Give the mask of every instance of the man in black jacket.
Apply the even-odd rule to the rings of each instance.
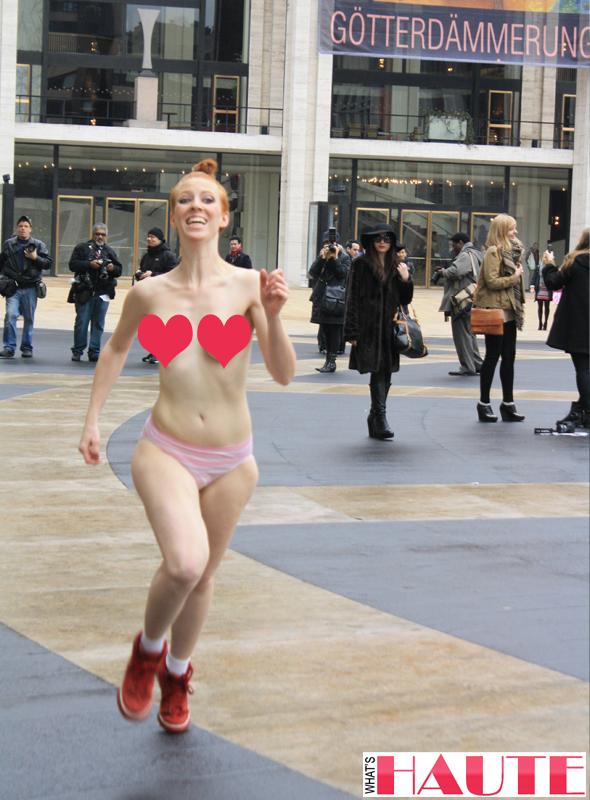
[[[142,257],[139,268],[135,274],[135,280],[141,280],[168,272],[177,266],[177,260],[175,255],[165,240],[164,233],[159,227],[153,227],[148,231],[147,238],[147,251]]]
[[[6,298],[6,310],[3,339],[3,349],[0,353],[0,358],[13,358],[17,344],[17,331],[16,326],[19,315],[23,316],[24,324],[21,342],[21,357],[30,358],[33,354],[32,338],[33,334],[34,318],[37,302],[37,287],[42,277],[42,270],[49,270],[52,264],[52,260],[44,243],[31,237],[32,225],[30,218],[23,214],[17,222],[17,236],[11,238],[6,241],[0,254],[0,272],[6,277],[16,282],[16,292],[11,296]]]
[[[234,234],[230,239],[230,253],[225,256],[225,261],[234,265],[235,266],[248,269],[252,269],[252,263],[250,257],[242,251],[241,238]]]
[[[115,252],[106,244],[107,228],[103,223],[98,223],[93,226],[93,235],[90,241],[81,243],[76,246],[69,261],[69,269],[76,274],[69,300],[74,302],[76,307],[76,317],[74,329],[74,345],[72,349],[72,361],[80,361],[88,341],[88,329],[90,324],[90,343],[88,349],[89,361],[98,362],[105,319],[110,300],[115,298],[116,279],[122,274],[122,265],[119,261]]]
[[[140,266],[134,276],[135,280],[145,280],[169,272],[177,266],[177,260],[175,255],[169,246],[166,242],[163,230],[157,227],[153,227],[148,231],[147,238],[148,247],[140,262]],[[153,354],[149,353],[141,359],[143,362],[157,364],[158,360]]]

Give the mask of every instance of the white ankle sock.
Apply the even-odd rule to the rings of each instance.
[[[189,664],[189,659],[184,660],[180,660],[175,658],[168,652],[166,659],[166,665],[169,672],[175,675],[179,676],[183,675],[187,672]]]
[[[150,654],[157,654],[161,653],[164,647],[165,635],[160,638],[156,640],[152,640],[147,637],[143,631],[140,642],[141,647],[144,652]]]

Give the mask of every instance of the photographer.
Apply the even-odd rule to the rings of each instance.
[[[103,223],[98,223],[93,226],[93,235],[90,241],[81,243],[76,246],[69,261],[69,269],[76,274],[67,302],[74,302],[76,307],[76,318],[74,328],[74,345],[72,349],[72,361],[80,361],[88,341],[88,329],[90,324],[90,343],[88,349],[89,361],[96,362],[99,358],[105,319],[110,300],[115,298],[116,279],[122,274],[122,265],[118,260],[116,253],[106,244],[107,228]]]
[[[153,227],[148,231],[147,238],[147,251],[143,256],[140,262],[140,266],[134,275],[134,281],[139,281],[148,279],[169,272],[177,266],[177,261],[176,257],[166,242],[163,231],[157,227]],[[153,354],[149,353],[141,360],[147,363],[157,364],[158,360]]]
[[[482,256],[481,252],[476,249],[466,233],[457,233],[449,240],[455,255],[450,267],[437,269],[431,279],[431,283],[436,285],[442,277],[444,284],[444,293],[439,311],[444,312],[445,321],[451,318],[452,333],[455,346],[460,363],[460,369],[448,373],[453,376],[474,376],[480,372],[483,362],[479,352],[476,336],[470,332],[470,322],[471,314],[470,310],[457,315],[453,311],[452,298],[468,286],[473,286],[477,283]]]
[[[175,255],[165,240],[164,233],[159,227],[153,227],[148,231],[147,238],[147,251],[141,258],[139,269],[135,272],[134,279],[137,281],[169,272],[177,266],[177,260]]]
[[[336,358],[340,348],[344,318],[344,290],[351,259],[339,243],[339,237],[334,228],[324,233],[323,240],[324,244],[317,258],[311,266],[309,272],[310,277],[313,282],[313,289],[310,299],[312,306],[311,322],[319,324],[325,338],[326,346],[326,362],[321,368],[316,368],[320,373],[334,372],[336,368]],[[341,301],[325,297],[328,289],[339,291],[342,296]]]
[[[3,349],[0,353],[0,358],[8,359],[14,357],[17,344],[17,321],[19,314],[23,316],[24,323],[21,341],[21,357],[26,358],[33,357],[33,346],[32,342],[35,311],[38,297],[43,297],[42,270],[49,270],[53,263],[43,242],[31,237],[32,225],[30,218],[23,214],[17,222],[17,235],[6,241],[0,254],[0,272],[5,278],[2,294],[6,297],[6,310],[3,339]]]

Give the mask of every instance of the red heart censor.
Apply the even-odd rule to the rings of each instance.
[[[210,314],[203,317],[198,325],[197,337],[200,344],[207,352],[220,362],[223,368],[240,352],[248,345],[251,337],[250,325],[245,317],[241,315],[234,315],[227,320],[225,324],[215,315]]]
[[[189,319],[183,315],[175,315],[165,324],[159,316],[151,314],[143,318],[138,328],[138,338],[142,346],[158,359],[165,369],[170,361],[189,346],[193,338],[193,328]]]

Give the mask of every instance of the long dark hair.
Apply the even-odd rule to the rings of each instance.
[[[365,253],[367,260],[372,264],[376,271],[381,277],[384,282],[394,270],[395,272],[399,261],[395,244],[392,240],[390,248],[385,254],[385,264],[383,268],[373,240],[371,239]]]

